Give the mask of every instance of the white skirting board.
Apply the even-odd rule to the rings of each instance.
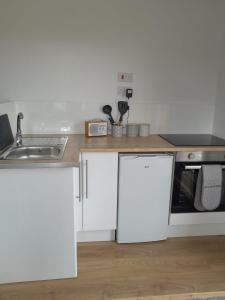
[[[174,225],[170,225],[168,228],[168,237],[181,237],[196,236],[219,235],[225,235],[225,223],[215,224],[210,223],[212,224],[188,224]],[[85,242],[108,241],[115,241],[115,230],[107,230],[105,231],[81,231],[77,232],[77,241],[80,242]]]
[[[115,239],[115,230],[105,230],[101,231],[81,231],[77,232],[77,241],[80,242],[86,242],[103,241],[114,241]]]
[[[177,225],[169,226],[168,229],[168,238],[171,237],[180,237],[197,236],[218,235],[225,235],[225,223],[223,224],[207,224]],[[80,242],[87,242],[108,241],[115,241],[115,231],[113,230],[110,230],[106,231],[81,231],[77,232],[77,241]]]
[[[201,224],[175,225],[169,226],[168,231],[168,237],[178,237],[197,236],[216,235],[225,235],[225,223],[221,224]]]

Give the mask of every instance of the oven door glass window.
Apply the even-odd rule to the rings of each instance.
[[[191,166],[185,163],[176,163],[175,167],[174,178],[173,190],[172,203],[171,212],[174,213],[196,212],[200,212],[194,208],[194,201],[195,197],[196,185],[199,169],[192,169]],[[221,203],[219,207],[214,211],[225,211],[225,169],[222,171],[223,175]]]

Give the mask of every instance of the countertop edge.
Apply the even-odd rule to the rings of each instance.
[[[161,147],[153,148],[154,147],[146,148],[114,148],[116,149],[112,148],[91,148],[93,149],[82,147],[84,148],[80,148],[80,152],[110,152],[125,153],[123,152],[130,153],[134,153],[155,152],[178,152],[174,149],[170,148],[159,148]]]
[[[1,164],[0,162],[0,169],[25,169],[44,168],[67,168],[80,167],[80,163],[78,162],[48,162],[44,163],[38,162],[29,162],[24,163],[10,162],[12,163],[7,163]]]
[[[203,152],[201,151],[208,152],[225,152],[225,147],[221,146],[222,147],[209,147],[205,146],[204,150],[203,147],[192,147],[188,148],[186,147],[166,148],[160,148],[162,147],[154,148],[155,147],[147,148],[132,148],[132,150],[129,148],[121,148],[116,149],[112,148],[104,149],[106,148],[91,148],[93,149],[87,148],[80,148],[80,152],[116,152],[121,153],[125,152],[129,153],[133,153],[138,152],[136,153],[153,152],[171,152],[175,153],[180,152]]]

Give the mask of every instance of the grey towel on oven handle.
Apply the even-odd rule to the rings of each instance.
[[[197,180],[196,189],[196,191],[194,203],[195,208],[199,211],[210,211],[214,210],[219,206],[221,202],[222,184],[222,169],[221,165],[203,165],[199,172]]]
[[[195,196],[194,201],[194,206],[196,210],[201,211],[205,211],[206,209],[202,206],[201,202],[202,186],[202,180],[203,176],[202,171],[202,167],[199,171],[197,179],[196,188]]]

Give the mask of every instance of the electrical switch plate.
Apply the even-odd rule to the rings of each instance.
[[[119,72],[118,73],[118,74],[117,78],[118,82],[129,82],[129,83],[133,82],[133,73]]]

